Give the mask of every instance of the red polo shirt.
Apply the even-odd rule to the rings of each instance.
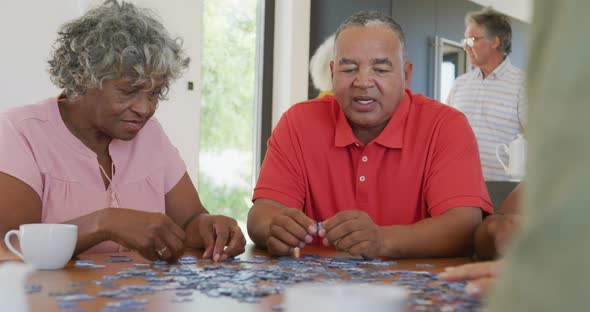
[[[454,207],[467,206],[479,207],[488,213],[494,213],[483,178],[476,139],[466,118],[461,112],[427,97],[406,91],[404,98],[381,134],[366,146],[356,138],[344,114],[333,95],[296,104],[283,115],[268,142],[268,148],[252,199],[267,198],[293,208],[301,209],[311,218],[317,221],[325,220],[342,210],[356,209],[366,211],[377,225],[411,224],[428,217],[439,215]]]

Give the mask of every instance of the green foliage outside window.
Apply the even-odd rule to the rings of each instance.
[[[202,70],[202,98],[200,135],[201,139],[200,148],[199,195],[206,208],[213,213],[228,215],[245,221],[250,202],[252,187],[252,174],[255,86],[256,10],[257,0],[205,0],[204,5],[204,28]],[[231,172],[227,172],[228,167],[234,168]]]

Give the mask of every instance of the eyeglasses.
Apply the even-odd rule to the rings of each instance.
[[[479,39],[483,38],[485,36],[474,37],[476,36],[470,36],[472,37],[467,37],[461,40],[461,45],[463,46],[468,45],[466,46],[473,47],[474,45],[476,40]]]

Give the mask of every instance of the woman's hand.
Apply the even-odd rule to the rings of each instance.
[[[501,271],[502,265],[502,261],[499,260],[495,261],[490,261],[468,264],[456,267],[452,267],[446,268],[445,272],[438,274],[440,278],[447,281],[464,281],[468,282],[465,288],[466,293],[473,296],[484,296],[489,293]]]
[[[206,248],[202,258],[208,259],[211,258],[215,261],[223,261],[229,257],[237,256],[245,251],[246,240],[240,228],[235,220],[226,216],[216,215],[211,215],[207,213],[200,213],[187,227],[187,232],[190,235],[199,235],[201,239],[194,239],[190,238],[188,240],[201,241],[203,246],[195,246]]]
[[[167,216],[161,213],[150,213],[130,209],[114,208],[106,208],[101,214],[101,218],[99,227],[105,236],[105,240],[112,240],[127,248],[136,250],[145,258],[151,260],[174,260],[180,257],[184,251],[185,232]]]

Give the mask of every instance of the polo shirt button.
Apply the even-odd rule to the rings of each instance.
[[[359,179],[362,183],[363,182],[366,180],[365,176],[360,176]]]
[[[367,156],[363,156],[362,159],[363,162],[367,162],[368,161],[368,157]]]
[[[358,143],[354,143],[355,146],[358,147],[359,147],[359,144]]]

